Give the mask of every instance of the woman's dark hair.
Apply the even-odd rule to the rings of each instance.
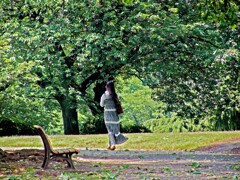
[[[107,82],[106,85],[106,89],[107,87],[110,91],[110,94],[112,97],[116,105],[116,101],[118,100],[118,97],[116,93],[114,84],[113,80],[111,80]]]

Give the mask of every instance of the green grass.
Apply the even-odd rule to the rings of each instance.
[[[240,131],[232,131],[230,132],[205,132],[183,133],[150,133],[128,134],[124,134],[130,139],[124,144],[118,146],[118,149],[127,150],[133,149],[144,150],[173,150],[177,151],[184,150],[189,151],[205,146],[223,141],[227,141],[236,139],[240,139]],[[55,135],[49,136],[51,140],[54,147],[64,147],[87,148],[98,148],[96,149],[106,148],[108,140],[107,134],[102,134],[98,135]],[[41,142],[40,136],[12,136],[8,137],[0,137],[0,148],[3,147],[43,147],[42,140]]]

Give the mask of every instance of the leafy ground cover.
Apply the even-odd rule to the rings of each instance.
[[[1,151],[0,171],[1,179],[51,179],[99,179],[171,179],[240,179],[240,172],[239,155],[240,149],[238,148],[229,149],[227,144],[224,145],[225,149],[229,150],[228,152],[214,153],[214,149],[217,150],[220,146],[220,144],[215,146],[210,147],[194,152],[185,152],[181,151],[177,152],[155,151],[135,151],[137,150],[125,151],[89,150],[81,150],[80,154],[74,156],[74,162],[76,169],[74,170],[66,168],[66,163],[60,160],[51,161],[48,168],[44,170],[40,167],[42,163],[44,153],[43,150],[30,149],[18,150],[9,150]],[[221,143],[221,149],[224,146]]]

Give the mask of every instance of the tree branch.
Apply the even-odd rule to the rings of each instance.
[[[217,48],[221,48],[210,41],[206,39],[192,35],[191,35],[187,37],[189,38],[198,39],[196,40],[201,41],[209,44]]]

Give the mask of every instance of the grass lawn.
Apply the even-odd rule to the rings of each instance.
[[[179,151],[183,150],[190,151],[202,147],[217,143],[236,139],[240,139],[240,131],[226,131],[224,132],[204,132],[182,133],[143,133],[125,134],[129,139],[126,143],[117,147],[118,149],[125,150],[135,149],[142,150],[166,150]],[[53,135],[49,136],[51,140],[54,147],[64,147],[87,148],[85,149],[92,148],[106,148],[108,140],[107,134],[102,134],[98,135]],[[0,137],[0,148],[3,147],[43,147],[42,140],[41,142],[40,136],[12,136],[8,137]]]

